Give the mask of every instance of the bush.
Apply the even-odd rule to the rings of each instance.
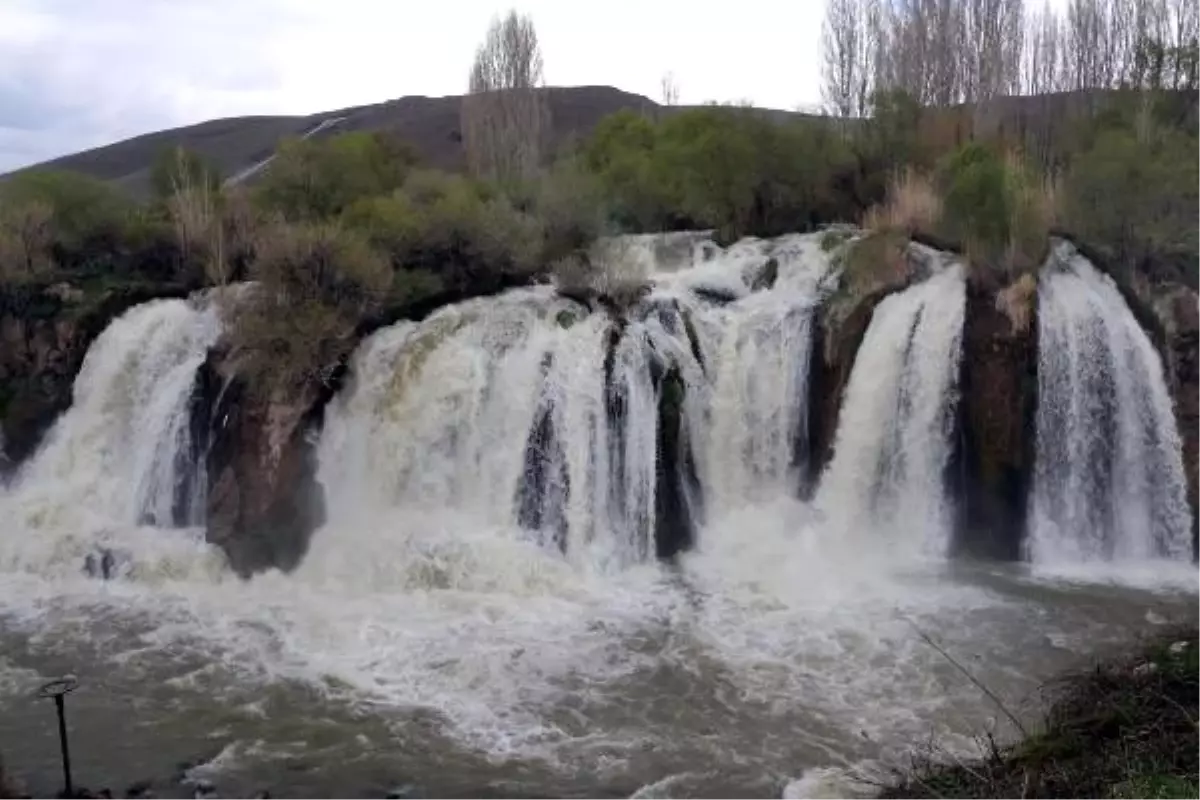
[[[1009,275],[1036,269],[1044,260],[1048,247],[1048,235],[1054,215],[1053,196],[1039,179],[1014,156],[1002,157],[978,143],[970,143],[951,154],[940,164],[939,177],[943,199],[940,232],[944,236],[961,243],[972,268],[997,269]]]
[[[1149,267],[1147,262],[1177,253],[1187,256],[1180,260],[1193,266],[1200,248],[1196,221],[1200,213],[1195,136],[1174,130],[1159,131],[1141,140],[1134,131],[1122,127],[1099,132],[1093,145],[1073,161],[1062,187],[1064,223],[1074,234],[1106,251],[1127,270]]]
[[[864,216],[862,226],[869,230],[879,232],[887,231],[900,232],[908,236],[918,233],[932,234],[939,228],[942,216],[942,201],[932,182],[927,176],[912,169],[906,169],[893,180],[888,189],[885,204],[871,208]]]
[[[31,215],[49,226],[49,259],[59,269],[70,271],[112,271],[115,253],[119,250],[122,229],[126,219],[134,210],[133,202],[108,184],[85,175],[57,170],[31,170],[15,175],[0,186],[0,216],[28,220]]]
[[[221,177],[218,169],[198,154],[180,146],[162,149],[151,168],[151,184],[154,195],[160,202],[166,202],[179,191],[184,191],[202,187],[212,193],[219,192],[221,187]]]
[[[655,231],[674,228],[716,228],[725,240],[747,235],[771,236],[853,216],[856,206],[844,184],[853,183],[854,158],[844,142],[830,127],[810,119],[785,125],[751,109],[713,106],[675,113],[656,124],[630,111],[614,114],[601,122],[582,150],[582,166],[593,174],[608,201],[608,209],[615,228],[632,231]]]
[[[416,162],[415,153],[410,146],[385,134],[356,132],[322,139],[294,139],[283,142],[256,190],[257,201],[268,209],[282,213],[289,220],[320,220],[336,217],[361,198],[382,195],[399,188]]]
[[[234,296],[230,316],[230,340],[236,352],[239,366],[255,375],[264,390],[289,390],[314,380],[323,381],[352,344],[350,337],[361,317],[378,309],[392,286],[393,272],[386,259],[357,234],[326,223],[275,223],[261,229],[254,245],[256,257],[250,275],[259,283],[251,291]]]

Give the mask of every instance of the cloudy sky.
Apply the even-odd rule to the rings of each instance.
[[[251,114],[306,114],[415,94],[434,96],[461,93],[473,53],[494,14],[507,10],[504,0],[226,0],[0,0],[0,172],[142,133],[218,117]],[[818,47],[823,0],[739,0],[717,4],[667,0],[607,0],[588,4],[558,0],[526,0],[516,9],[533,14],[544,52],[547,82],[552,85],[608,84],[658,99],[662,75],[673,71],[684,103],[745,100],[773,108],[809,107],[819,102]]]

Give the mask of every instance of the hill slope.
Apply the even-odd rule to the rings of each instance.
[[[447,169],[459,168],[463,158],[459,119],[461,96],[438,97],[410,96],[385,102],[304,116],[262,116],[227,118],[156,132],[59,158],[36,166],[73,170],[118,183],[139,195],[148,189],[150,167],[160,150],[178,144],[198,153],[217,165],[224,175],[235,176],[269,157],[283,137],[307,135],[320,136],[353,131],[391,130],[414,145],[430,165]],[[607,87],[546,88],[553,124],[555,146],[574,135],[587,134],[603,116],[625,109],[653,112],[662,108],[648,98]]]

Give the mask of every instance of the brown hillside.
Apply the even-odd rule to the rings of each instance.
[[[460,96],[437,97],[409,96],[386,102],[305,116],[244,117],[223,119],[152,133],[35,165],[76,171],[122,184],[138,195],[148,190],[150,165],[161,150],[176,144],[197,152],[218,166],[222,173],[230,177],[270,156],[282,138],[310,133],[324,122],[328,123],[315,136],[363,130],[390,130],[412,143],[430,165],[450,169],[461,166],[463,156],[459,128]],[[625,109],[654,112],[661,107],[649,99],[609,87],[591,86],[547,89],[556,145],[590,131],[603,116]],[[341,118],[335,125],[329,122]]]

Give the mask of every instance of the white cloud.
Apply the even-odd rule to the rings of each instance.
[[[414,94],[437,95],[460,93],[473,53],[493,14],[505,8],[477,0],[431,3],[337,0],[5,0],[0,15],[0,171],[150,131],[219,117],[249,114],[312,113]],[[777,4],[768,0],[743,0],[737,3],[626,0],[584,5],[553,0],[531,0],[517,9],[533,15],[545,53],[547,81],[553,85],[605,84],[657,98],[661,75],[673,70],[685,103],[747,99],[764,106],[787,108],[816,101],[818,36],[823,6],[821,0]]]

